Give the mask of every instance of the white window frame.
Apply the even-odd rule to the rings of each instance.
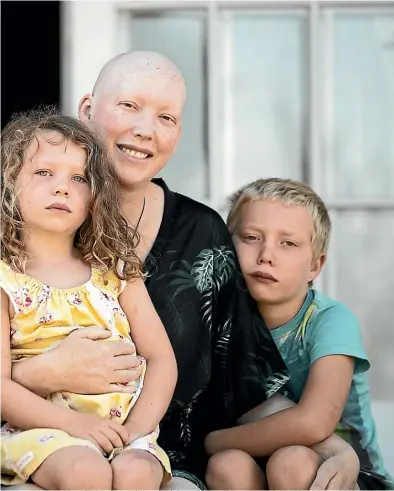
[[[207,0],[203,1],[183,0],[169,2],[163,1],[77,1],[62,2],[62,61],[63,59],[61,102],[64,113],[76,116],[78,103],[83,94],[91,90],[99,70],[111,57],[130,49],[126,39],[122,38],[124,31],[121,27],[124,11],[169,10],[206,10],[208,14],[208,116],[209,124],[208,143],[209,147],[208,166],[210,190],[210,199],[204,203],[221,212],[225,213],[226,195],[225,190],[232,186],[231,165],[231,147],[222,149],[222,123],[219,118],[222,110],[231,111],[232,102],[230,97],[223,97],[223,87],[219,86],[222,55],[226,57],[226,50],[223,51],[223,36],[218,30],[220,10],[225,9],[248,11],[253,10],[268,12],[285,12],[303,9],[309,10],[309,44],[310,48],[309,95],[309,153],[308,170],[309,184],[324,197],[325,190],[321,188],[319,176],[324,172],[320,158],[320,135],[323,112],[320,101],[325,100],[329,110],[330,104],[323,96],[321,57],[319,51],[319,20],[320,10],[329,7],[349,12],[362,11],[380,12],[393,11],[393,1],[316,1],[246,0],[224,1]],[[340,211],[357,210],[394,210],[394,200],[382,200],[372,199],[358,200],[328,199],[326,203],[331,215],[334,227]],[[332,244],[324,282],[319,281],[317,286],[331,296],[336,297],[336,268],[335,245]],[[227,53],[231,58],[231,48]]]

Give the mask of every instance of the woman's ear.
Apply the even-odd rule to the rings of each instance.
[[[85,94],[80,101],[78,109],[78,114],[80,121],[84,123],[84,124],[88,124],[88,123],[91,118],[92,95],[90,94]]]

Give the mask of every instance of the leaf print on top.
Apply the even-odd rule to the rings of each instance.
[[[230,316],[223,324],[219,326],[217,337],[215,340],[215,354],[217,355],[220,366],[225,366],[228,358],[229,343],[230,339],[232,323],[232,319]]]
[[[235,262],[234,253],[229,247],[221,246],[220,248],[204,249],[198,254],[192,265],[185,260],[179,261],[185,269],[178,269],[169,273],[173,278],[168,284],[169,287],[177,287],[172,295],[172,302],[174,302],[176,297],[182,292],[190,288],[195,288],[200,292],[202,303],[201,309],[203,322],[211,329],[212,325],[212,296],[216,297],[219,292],[232,276],[235,268]]]
[[[269,398],[274,394],[278,392],[281,388],[285,386],[289,379],[289,375],[285,372],[278,372],[280,373],[275,373],[270,376],[266,379],[265,386],[265,387],[267,398]]]
[[[176,414],[180,420],[181,427],[180,438],[181,442],[186,446],[189,444],[192,439],[191,419],[193,411],[193,409],[196,404],[198,399],[203,392],[203,390],[199,390],[193,397],[191,401],[186,405],[178,400],[173,400],[171,407],[168,413],[170,418]]]

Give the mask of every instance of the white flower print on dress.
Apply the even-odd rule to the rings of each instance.
[[[115,305],[113,308],[114,315],[115,314],[119,315],[119,317],[124,318],[126,318],[126,316],[122,309],[121,309],[119,305]]]
[[[111,408],[110,413],[110,419],[116,418],[120,418],[122,415],[122,414],[119,409],[114,407],[115,408]]]
[[[70,293],[69,299],[72,305],[78,306],[82,304],[82,300],[80,296],[79,292],[75,292],[71,294]]]
[[[54,316],[50,313],[47,313],[38,320],[39,324],[44,324],[44,323],[52,321],[53,317]]]
[[[0,433],[2,438],[10,438],[15,435],[21,433],[21,430],[14,426],[8,423],[5,423],[1,428]]]
[[[19,312],[23,312],[23,308],[29,307],[32,303],[32,299],[29,294],[29,291],[27,286],[22,286],[14,291],[14,299],[15,303],[18,307]]]
[[[52,434],[45,435],[41,437],[40,436],[39,442],[41,443],[45,443],[50,440],[55,438],[55,436],[52,432]]]
[[[46,285],[43,285],[42,289],[38,297],[38,303],[40,304],[47,300],[49,298],[50,292],[50,287]]]
[[[11,326],[10,329],[10,344],[12,348],[15,344],[16,343],[15,338],[17,338],[18,332],[15,328]]]

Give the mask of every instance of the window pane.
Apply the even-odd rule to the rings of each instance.
[[[157,51],[167,56],[177,64],[185,77],[188,93],[188,97],[183,120],[183,133],[177,151],[165,168],[160,174],[174,191],[178,191],[199,200],[207,199],[208,189],[207,181],[208,169],[208,158],[206,148],[207,128],[206,123],[206,68],[205,64],[206,54],[206,19],[203,13],[174,11],[165,12],[155,12],[131,13],[129,26],[130,36],[130,48],[138,50],[152,50]]]
[[[222,12],[225,81],[224,120],[225,145],[230,151],[225,152],[230,162],[225,162],[232,172],[230,189],[226,189],[227,194],[240,185],[257,178],[274,176],[303,178],[303,164],[307,157],[306,112],[306,99],[308,87],[307,56],[307,18],[301,13],[240,13]]]
[[[339,13],[327,10],[322,17],[324,65],[325,69],[323,80],[325,87],[324,97],[325,115],[322,137],[322,155],[325,166],[325,175],[328,195],[332,198],[340,198],[379,199],[394,198],[394,8],[389,14],[357,13]]]
[[[392,354],[394,343],[393,319],[394,285],[393,246],[394,242],[394,210],[388,211],[351,211],[339,213],[338,218],[334,225],[333,244],[333,254],[337,260],[335,267],[337,297],[347,305],[358,317],[363,333],[365,345],[372,365],[370,380],[373,399],[390,400],[394,401],[394,360]]]

